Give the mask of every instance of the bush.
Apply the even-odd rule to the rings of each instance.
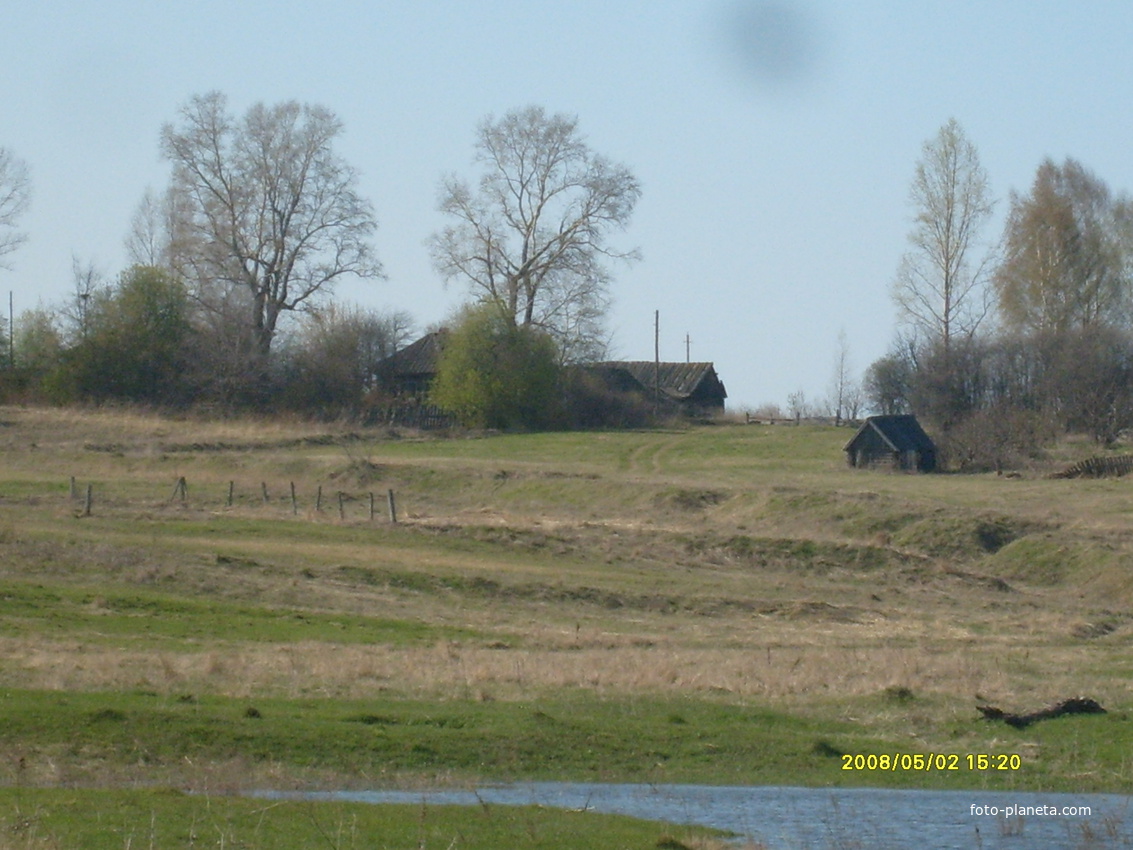
[[[516,325],[513,319],[492,302],[465,310],[451,331],[439,359],[436,379],[430,393],[431,402],[451,412],[467,427],[492,428],[547,428],[559,420],[558,390],[560,371],[555,345],[548,335],[534,327]]]
[[[367,405],[366,397],[377,392],[377,377],[385,359],[391,356],[405,340],[410,323],[407,313],[383,314],[377,311],[331,304],[319,312],[308,314],[300,332],[290,346],[280,346],[276,354],[280,362],[278,400],[280,406],[325,418],[360,415]]]
[[[592,369],[584,367],[572,367],[564,370],[563,388],[564,423],[567,427],[584,429],[595,428],[632,428],[643,427],[651,423],[653,416],[650,401],[639,392],[618,389],[612,386]]]
[[[159,268],[136,266],[123,274],[113,291],[102,293],[90,306],[89,324],[82,339],[64,355],[64,368],[77,396],[98,401],[113,399],[168,403],[184,402],[189,392],[184,379],[187,362],[187,344],[190,334],[188,297],[182,285]]]
[[[941,439],[942,465],[957,471],[972,472],[1012,469],[1020,467],[1026,461],[1039,455],[1043,446],[1055,440],[1056,430],[1049,419],[1033,411],[1009,408],[976,411],[953,426]]]

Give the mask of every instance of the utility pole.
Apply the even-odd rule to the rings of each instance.
[[[659,337],[659,310],[655,310],[655,366],[654,383],[655,405],[659,407],[660,401],[660,380]]]
[[[686,363],[690,363],[690,351],[691,343],[690,334],[686,333],[685,343],[686,347]]]
[[[15,369],[14,352],[14,306],[13,291],[9,291],[9,369]]]

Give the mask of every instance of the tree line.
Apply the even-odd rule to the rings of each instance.
[[[372,204],[360,194],[358,173],[335,149],[344,125],[327,107],[290,101],[273,105],[258,103],[236,116],[220,91],[192,97],[160,132],[160,152],[170,168],[169,184],[161,191],[146,191],[125,238],[130,266],[110,280],[76,260],[73,295],[67,303],[23,312],[1,351],[3,396],[60,402],[128,400],[159,404],[290,409],[336,414],[355,412],[382,390],[382,362],[407,342],[414,326],[408,314],[343,305],[332,298],[336,282],[347,278],[381,280],[384,272],[371,244],[378,223]],[[605,322],[613,262],[633,262],[638,252],[614,248],[609,237],[626,227],[641,191],[631,170],[592,151],[574,118],[532,106],[485,119],[475,130],[476,183],[451,174],[442,180],[439,208],[451,223],[428,240],[433,265],[445,280],[467,287],[473,307],[452,321],[471,324],[456,340],[475,340],[485,311],[522,347],[545,354],[554,367],[601,357],[607,342]],[[31,196],[26,164],[0,147],[0,263],[24,240],[17,226]],[[531,357],[512,357],[510,369],[533,368]],[[511,373],[504,383],[528,379]],[[468,410],[467,398],[452,403]]]
[[[988,175],[960,125],[952,119],[924,144],[910,191],[914,223],[891,290],[901,322],[889,352],[870,366],[862,380],[870,406],[878,413],[914,412],[927,420],[942,437],[951,465],[956,468],[1003,468],[1035,453],[1068,431],[1086,433],[1100,445],[1112,445],[1133,423],[1133,202],[1074,159],[1041,161],[1028,191],[1010,193],[1002,236],[994,243],[982,236],[994,208]]]

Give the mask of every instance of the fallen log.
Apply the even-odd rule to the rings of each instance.
[[[1049,708],[1026,714],[1012,714],[992,706],[977,705],[977,709],[982,713],[985,719],[990,721],[1001,720],[1011,726],[1022,729],[1038,721],[1062,716],[1080,714],[1093,714],[1106,713],[1105,709],[1095,700],[1091,698],[1078,697],[1065,700]]]

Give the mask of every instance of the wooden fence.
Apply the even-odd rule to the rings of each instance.
[[[214,484],[211,495],[201,496],[202,487],[191,488],[186,477],[180,476],[175,483],[171,494],[163,500],[163,505],[229,510],[241,507],[266,507],[274,505],[289,508],[292,516],[298,516],[302,510],[321,516],[332,510],[342,522],[360,513],[354,505],[362,505],[364,519],[373,522],[380,516],[392,524],[398,523],[397,498],[393,488],[377,494],[372,490],[362,493],[339,490],[324,492],[323,486],[318,484],[313,493],[303,498],[294,482],[290,481],[284,494],[274,491],[262,480],[256,488],[245,484],[238,487],[235,480],[229,481],[222,495]],[[79,516],[88,517],[95,515],[95,507],[99,499],[107,500],[114,494],[100,493],[89,483],[82,487],[73,475],[70,480],[70,500],[81,508]],[[115,505],[121,501],[114,498]]]
[[[1058,479],[1120,477],[1133,472],[1133,455],[1119,455],[1117,456],[1095,456],[1076,463],[1058,472],[1050,474],[1047,478]]]
[[[409,402],[371,407],[364,416],[364,424],[372,426],[377,425],[412,428],[423,430],[440,430],[454,427],[458,424],[454,416],[441,408],[433,405]]]

